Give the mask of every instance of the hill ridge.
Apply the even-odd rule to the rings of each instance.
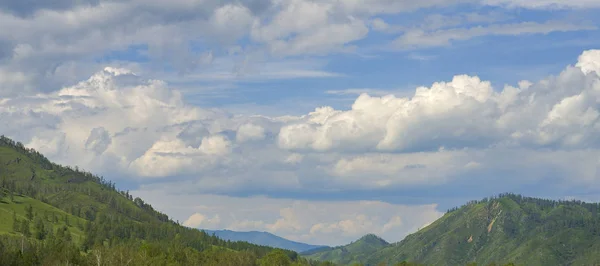
[[[390,243],[375,234],[369,233],[358,239],[357,241],[361,241],[374,242],[383,244],[387,245],[390,244]]]
[[[422,263],[429,265],[464,265],[473,261],[480,265],[486,265],[492,263],[515,263],[527,265],[592,265],[600,263],[600,203],[588,203],[576,200],[554,200],[529,197],[511,193],[502,193],[496,196],[470,201],[460,207],[449,209],[444,216],[416,232],[409,235],[402,240],[377,249],[372,253],[358,252],[349,255],[338,251],[349,248],[354,243],[334,249],[324,250],[303,255],[313,259],[324,258],[343,264],[362,263],[367,266],[382,263],[396,263],[407,261]]]

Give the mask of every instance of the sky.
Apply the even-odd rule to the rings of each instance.
[[[76,166],[103,176],[187,226],[194,228],[267,231],[292,240],[313,244],[342,245],[371,232],[393,243],[442,216],[447,209],[478,199],[507,192],[554,199],[600,200],[600,49],[599,0],[191,0],[86,0],[22,1],[0,0],[0,134],[20,141],[58,163]]]

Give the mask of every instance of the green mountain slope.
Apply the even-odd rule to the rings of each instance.
[[[389,243],[377,236],[372,234],[369,234],[350,244],[344,246],[332,248],[322,248],[302,253],[303,256],[320,261],[330,261],[334,263],[346,265],[348,264],[357,263],[364,261],[373,253],[389,245]]]
[[[198,230],[185,227],[169,219],[166,215],[155,210],[141,199],[132,197],[128,192],[118,191],[113,183],[87,172],[54,164],[37,152],[7,138],[0,136],[0,265],[268,265],[275,261],[288,265],[310,265],[309,261],[299,258],[297,253],[243,242],[225,241]]]
[[[600,265],[600,204],[585,203],[577,201],[556,201],[532,198],[511,194],[506,194],[495,198],[472,202],[460,208],[450,211],[432,224],[409,236],[400,242],[383,247],[365,257],[351,254],[345,256],[358,256],[362,264],[367,265],[394,264],[405,261],[422,263],[428,265],[464,265],[474,262],[480,265],[487,265],[491,263],[526,265]],[[324,253],[312,254],[311,258],[326,258],[339,261],[339,257],[327,253],[331,250]]]

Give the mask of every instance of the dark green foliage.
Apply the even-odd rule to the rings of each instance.
[[[34,226],[35,228],[34,233],[35,231],[35,238],[39,240],[42,240],[46,238],[47,232],[45,226],[45,225],[42,219],[38,217],[39,218],[36,218]]]
[[[287,266],[291,265],[292,262],[290,258],[281,250],[274,250],[262,258],[260,259],[258,264],[261,266]]]
[[[13,232],[19,232],[20,230],[20,224],[19,220],[18,220],[16,215],[16,211],[13,210],[13,220],[12,218],[13,226]]]
[[[372,234],[368,234],[360,239],[348,245],[334,248],[323,248],[303,253],[301,254],[311,259],[325,261],[329,261],[345,265],[363,262],[372,254],[378,250],[389,245],[389,243],[377,236]]]
[[[26,216],[29,221],[32,221],[34,216],[33,211],[33,207],[31,205],[27,205],[29,206],[26,209]]]
[[[12,212],[12,216],[0,217],[0,265],[207,265],[253,266],[267,260],[288,261],[294,265],[317,265],[317,263],[301,258],[293,251],[281,250],[271,253],[274,249],[242,242],[225,241],[195,229],[183,227],[139,198],[133,198],[129,193],[117,190],[114,183],[79,169],[62,166],[52,163],[39,153],[7,138],[0,136],[0,195],[10,195],[10,202],[0,197],[0,211],[8,213]]]
[[[24,220],[26,219],[22,220],[21,221],[20,229],[19,231],[26,237],[31,237],[31,233],[29,220]]]
[[[323,247],[324,246],[319,246],[306,244],[288,240],[272,234],[267,232],[259,232],[255,231],[245,232],[239,232],[228,230],[203,230],[210,234],[214,234],[218,237],[226,240],[235,241],[243,241],[253,243],[259,245],[263,245],[283,249],[290,250],[298,252],[303,252]]]

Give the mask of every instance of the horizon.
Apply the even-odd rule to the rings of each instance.
[[[339,247],[371,233],[393,244],[442,216],[447,210],[471,201],[509,192],[532,197],[558,200],[600,201],[600,171],[600,57],[599,2],[546,0],[419,1],[414,3],[384,0],[362,1],[305,0],[187,1],[162,2],[101,0],[22,4],[18,2],[0,3],[0,133],[42,153],[53,162],[81,168],[108,179],[188,227],[243,232],[266,232],[295,242]]]

